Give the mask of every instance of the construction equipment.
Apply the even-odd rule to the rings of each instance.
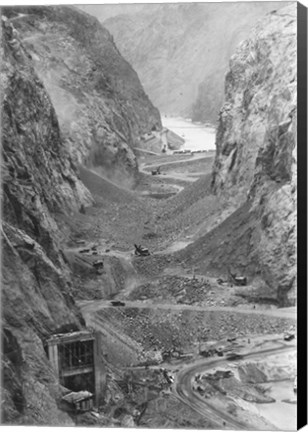
[[[112,302],[111,300],[111,304],[114,306],[125,306],[125,303],[121,301],[117,300],[113,300]]]
[[[290,341],[294,339],[295,338],[295,334],[291,332],[288,332],[284,334],[284,340],[286,341]]]
[[[221,347],[220,346],[217,350],[217,355],[220,357],[222,357],[224,354],[223,348]]]
[[[224,286],[224,285],[228,285],[228,281],[221,278],[218,278],[217,281],[218,284]]]
[[[228,353],[226,358],[228,359],[226,360],[239,360],[243,358],[243,355],[239,354],[235,352],[230,352],[232,353]]]
[[[232,273],[230,269],[228,272],[232,282],[236,285],[239,286],[246,286],[247,284],[247,277],[240,276],[236,276],[238,275]]]
[[[92,265],[95,269],[97,274],[102,274],[103,272],[104,264],[102,260],[97,260],[93,262]]]
[[[149,256],[150,254],[150,253],[148,249],[140,245],[138,245],[134,244],[135,248],[135,255],[138,256]]]
[[[163,368],[161,368],[161,372],[162,372],[164,377],[168,384],[173,384],[174,382],[174,376],[169,372],[165,369]]]
[[[159,166],[156,170],[152,170],[151,173],[153,175],[160,175],[161,173],[160,168]]]

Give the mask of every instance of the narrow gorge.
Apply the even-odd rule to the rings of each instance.
[[[6,425],[75,426],[214,429],[294,430],[296,426],[297,272],[297,4],[287,2],[233,4],[175,4],[114,6],[110,5],[5,7],[1,9],[2,36],[0,81],[2,113],[2,393],[1,424]],[[227,24],[224,39],[219,28]]]

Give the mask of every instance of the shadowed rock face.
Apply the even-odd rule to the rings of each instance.
[[[75,162],[94,168],[110,176],[117,174],[123,178],[134,175],[138,169],[133,147],[139,143],[139,135],[150,131],[155,126],[158,130],[161,126],[159,112],[154,107],[144,92],[137,75],[131,67],[120,55],[109,32],[101,26],[96,19],[72,7],[19,7],[17,8],[4,8],[4,14],[10,17],[24,45],[32,58],[35,70],[46,88],[56,111],[65,145]]]
[[[271,289],[277,292],[278,299],[281,305],[287,304],[287,293],[295,287],[296,271],[296,190],[297,186],[296,161],[297,81],[296,32],[296,3],[267,16],[247,40],[241,44],[230,62],[230,69],[226,77],[225,87],[226,101],[221,109],[216,144],[217,150],[212,183],[213,189],[219,196],[236,197],[238,205],[249,201],[249,219],[253,218],[252,230],[249,239],[247,263],[255,261],[255,266]],[[234,239],[234,247],[241,249],[243,243],[240,237]]]
[[[68,214],[79,209],[82,204],[86,206],[93,202],[91,195],[78,178],[63,144],[55,111],[46,90],[35,72],[29,55],[21,43],[13,27],[4,21],[2,36],[1,57],[1,94],[3,98],[2,123],[2,217],[3,221],[2,236],[2,294],[3,366],[2,421],[7,423],[32,424],[72,424],[70,418],[58,410],[56,400],[61,396],[61,389],[44,351],[43,340],[63,325],[76,329],[81,328],[83,320],[76,307],[70,292],[71,287],[70,274],[59,248],[61,233],[55,219],[58,214]]]
[[[72,419],[57,408],[63,390],[47,358],[44,348],[44,341],[51,333],[80,329],[85,324],[72,296],[71,274],[61,247],[66,235],[61,228],[64,220],[75,212],[94,203],[92,196],[80,180],[76,170],[77,163],[113,171],[116,166],[124,177],[137,171],[136,160],[132,149],[140,134],[161,126],[159,114],[145,95],[136,74],[120,56],[108,32],[94,19],[71,8],[6,8],[2,10],[1,70],[2,120],[2,204],[3,218],[2,241],[3,258],[2,287],[3,370],[2,417],[3,423],[59,425],[72,425]]]

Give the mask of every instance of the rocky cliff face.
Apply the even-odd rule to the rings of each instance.
[[[137,168],[133,147],[139,144],[139,135],[151,131],[153,127],[159,129],[161,126],[159,112],[154,107],[144,92],[137,75],[131,67],[120,55],[109,32],[101,26],[96,19],[72,7],[19,7],[14,9],[4,8],[4,15],[9,16],[18,32],[23,44],[31,55],[36,72],[44,84],[55,108],[66,147],[73,157],[75,163],[79,163],[103,172],[109,176],[115,175],[115,171],[124,178],[133,175]]]
[[[107,19],[104,24],[114,37],[121,53],[134,67],[152,101],[158,106],[161,111],[169,114],[189,116],[196,120],[200,120],[216,124],[219,110],[223,102],[223,89],[224,75],[227,71],[229,58],[239,43],[249,35],[251,29],[261,17],[270,11],[281,7],[282,3],[272,2],[243,2],[241,3],[206,3],[147,5],[140,11],[134,14],[124,14]],[[104,6],[96,7],[103,17]],[[93,6],[89,6],[89,12],[93,14]]]
[[[56,221],[58,214],[68,214],[92,203],[91,195],[78,178],[69,155],[66,151],[60,132],[56,114],[45,88],[35,71],[29,54],[19,39],[14,27],[4,20],[1,51],[2,139],[2,217],[3,221],[2,234],[2,339],[3,347],[2,370],[3,374],[2,391],[2,422],[22,424],[72,424],[70,418],[58,410],[56,402],[61,394],[61,389],[44,351],[43,342],[51,333],[60,330],[81,328],[83,320],[72,299],[70,273],[60,249],[61,233]]]
[[[209,258],[212,268],[221,269],[228,264],[244,273],[259,276],[265,281],[269,290],[276,294],[280,305],[288,305],[288,296],[293,296],[296,283],[296,196],[297,182],[296,165],[297,77],[296,34],[296,3],[267,16],[263,21],[240,46],[230,61],[230,69],[226,76],[225,87],[225,102],[221,110],[216,142],[217,151],[212,180],[212,188],[221,200],[230,200],[237,209],[222,225],[200,241],[200,246]]]

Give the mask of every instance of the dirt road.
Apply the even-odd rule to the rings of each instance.
[[[158,165],[160,167],[173,165],[177,166],[178,164],[182,165],[186,164],[190,162],[200,161],[208,159],[212,155],[205,156],[202,154],[196,154],[196,155],[187,159],[178,161],[179,160],[172,161],[168,161],[160,163],[157,162],[154,164],[141,163],[139,167],[139,171],[147,175],[152,175],[150,171],[153,169],[157,169]],[[173,172],[168,174],[164,173],[159,175],[161,179],[166,178],[183,181],[192,182],[196,181],[199,177],[205,173],[177,173]]]
[[[122,306],[122,308],[157,309],[176,311],[183,311],[188,310],[206,312],[232,312],[236,314],[244,314],[263,315],[273,317],[296,319],[297,312],[295,307],[270,310],[248,309],[237,307],[223,306],[225,307],[213,306],[200,306],[181,304],[153,303],[148,301],[125,301],[125,306]],[[77,302],[83,314],[94,313],[102,309],[113,307],[109,301],[103,300],[82,300]]]
[[[220,428],[247,430],[255,430],[248,423],[235,420],[232,416],[221,410],[216,408],[204,398],[200,396],[193,390],[191,385],[193,377],[198,373],[203,373],[207,370],[217,366],[225,366],[229,363],[224,359],[218,359],[216,360],[202,360],[185,367],[177,374],[175,383],[173,389],[173,393],[183,402],[215,424]],[[256,359],[260,357],[268,356],[274,354],[284,353],[290,351],[295,350],[295,346],[281,346],[283,347],[273,348],[255,351],[243,355],[243,360],[252,359]]]
[[[192,380],[195,374],[202,372],[217,366],[226,366],[231,362],[223,358],[214,359],[199,359],[187,364],[187,362],[177,363],[173,367],[181,370],[175,375],[176,380],[173,386],[173,393],[178,399],[216,425],[220,429],[226,428],[238,430],[253,430],[252,426],[246,422],[236,420],[229,414],[216,407],[205,399],[198,395],[192,388]],[[128,308],[147,309],[173,311],[182,311],[189,310],[193,311],[214,312],[226,311],[240,314],[264,315],[266,316],[296,319],[296,309],[292,308],[272,310],[259,310],[230,307],[203,307],[181,304],[153,304],[147,301],[125,301],[125,305],[116,309],[124,310]],[[280,335],[279,338],[268,335],[262,338],[263,349],[260,349],[259,339],[254,343],[254,338],[251,338],[249,347],[240,347],[236,348],[236,352],[242,355],[242,360],[263,358],[273,354],[285,353],[296,349],[295,342],[284,342]],[[123,335],[116,328],[111,328],[109,323],[96,316],[97,312],[103,309],[115,308],[109,301],[103,300],[97,301],[81,301],[78,303],[86,319],[88,324],[103,326],[105,333],[111,331],[111,335],[124,343],[129,349],[133,350],[135,346],[133,340]],[[267,348],[263,348],[265,343]]]
[[[151,164],[145,163],[141,164],[139,168],[141,170],[145,168],[149,169],[155,168],[159,165],[160,167],[165,165],[182,164],[182,163],[185,164],[188,162],[194,161],[202,159],[208,159],[209,157],[213,157],[212,154],[209,154],[205,156],[204,153],[198,153],[186,159],[180,160],[169,161],[158,163],[157,161],[155,164]]]
[[[196,295],[198,286],[189,283],[189,279],[203,280],[205,276],[195,274],[194,266],[176,267],[166,256],[185,247],[192,242],[192,233],[188,232],[182,240],[174,236],[171,226],[168,249],[154,242],[146,245],[152,250],[153,243],[153,256],[161,255],[167,266],[161,274],[141,271],[133,259],[133,251],[120,251],[112,238],[112,246],[108,252],[106,238],[96,250],[102,259],[107,256],[117,258],[121,265],[121,278],[125,280],[114,299],[123,302],[123,306],[113,306],[110,300],[83,300],[77,301],[87,325],[93,326],[105,336],[106,349],[110,353],[111,361],[122,358],[124,367],[142,364],[141,358],[152,354],[153,349],[160,355],[171,347],[198,357],[198,361],[188,364],[179,358],[171,356],[170,367],[179,369],[173,389],[174,396],[193,410],[209,420],[219,428],[241,429],[252,430],[252,424],[246,416],[239,421],[224,410],[212,404],[192,389],[192,380],[195,374],[218,365],[227,365],[226,358],[218,358],[210,360],[200,359],[198,348],[201,336],[208,337],[208,341],[225,340],[232,334],[245,335],[246,341],[258,334],[262,340],[260,346],[255,345],[253,353],[246,351],[243,355],[243,359],[263,357],[276,353],[284,353],[296,347],[288,345],[274,348],[270,345],[263,345],[266,338],[280,332],[280,338],[283,344],[281,333],[291,324],[296,323],[296,308],[272,309],[253,308],[246,305],[236,306],[225,306],[212,302],[211,296],[227,296],[227,287],[216,287],[216,279],[207,278],[206,283],[212,286],[213,291],[207,293],[206,306],[197,305],[186,303],[194,303],[189,296],[185,303],[169,303],[179,301],[174,297],[172,282],[177,293],[179,287],[188,295]],[[143,225],[152,223],[152,203],[149,207],[149,216],[145,215],[141,222],[140,215],[141,208],[139,197],[159,193],[163,183],[170,185],[173,178],[175,193],[198,178],[199,165],[192,162],[208,159],[204,155],[198,154],[184,160],[171,162],[165,160],[140,164],[141,178],[142,183],[141,193],[129,192],[115,187],[105,180],[99,182],[97,177],[91,176],[90,186],[103,198],[102,202],[106,208],[117,198],[117,205],[125,203],[126,207],[123,211],[123,220],[130,217],[127,213],[134,201],[135,206],[131,214],[132,220],[131,229],[140,229]],[[152,176],[150,169],[165,166],[166,175]],[[153,301],[146,299],[146,288],[152,296]],[[170,276],[175,276],[182,280],[169,281]],[[272,322],[271,318],[281,319],[282,323]],[[185,166],[188,161],[191,166],[190,172]],[[180,164],[183,169],[180,173],[176,168]],[[136,289],[137,293],[135,297],[129,295]],[[129,297],[145,300],[125,300]],[[170,292],[170,299],[163,300]],[[145,285],[138,293],[139,285]],[[152,263],[143,262],[145,267]],[[121,216],[118,211],[116,220]],[[188,227],[190,222],[189,217],[187,221]],[[236,351],[241,346],[237,344]],[[247,348],[252,350],[252,344]],[[116,229],[122,225],[118,223]]]

